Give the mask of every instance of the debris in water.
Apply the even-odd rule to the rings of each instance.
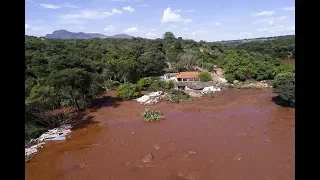
[[[154,158],[154,157],[152,153],[147,153],[149,154],[144,155],[141,161],[147,163],[151,162]]]
[[[38,149],[42,148],[46,141],[51,140],[59,141],[64,140],[66,140],[67,137],[66,136],[71,133],[71,130],[69,130],[73,127],[70,125],[63,125],[58,128],[56,128],[49,130],[45,133],[40,136],[39,138],[30,140],[30,143],[38,143],[34,145],[25,149],[25,161],[27,162],[31,160],[36,154],[38,151]]]
[[[159,102],[160,98],[160,97],[163,93],[162,91],[158,91],[156,92],[152,92],[148,94],[136,99],[140,104],[148,105],[149,104],[157,104]]]
[[[158,150],[162,147],[161,146],[157,144],[156,143],[153,147]]]
[[[241,160],[242,158],[238,153],[236,156],[235,155],[233,159],[236,160]]]

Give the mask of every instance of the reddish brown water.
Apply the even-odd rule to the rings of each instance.
[[[26,164],[26,180],[61,180],[65,179],[82,180],[196,180],[283,180],[294,179],[294,123],[294,109],[278,106],[271,100],[275,95],[269,91],[261,90],[229,90],[214,98],[207,97],[181,104],[169,104],[164,102],[151,106],[164,113],[165,120],[154,123],[144,123],[140,115],[146,107],[134,101],[110,103],[110,99],[102,100],[102,107],[91,112],[84,122],[99,122],[78,127],[72,134],[72,138],[64,142],[47,144],[35,158]],[[143,154],[153,153],[154,159],[149,164],[141,161]]]

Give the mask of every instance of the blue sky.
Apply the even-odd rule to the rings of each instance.
[[[176,36],[196,40],[216,41],[249,38],[273,36],[286,35],[295,33],[295,7],[294,0],[68,0],[26,0],[25,25],[26,35],[43,36],[56,30],[63,29],[74,32],[101,33],[108,35],[112,35],[122,33],[140,37],[154,39],[162,36],[164,32],[169,31],[173,32]]]

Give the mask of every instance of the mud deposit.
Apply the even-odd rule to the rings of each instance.
[[[83,123],[73,130],[71,139],[64,142],[46,144],[39,154],[26,165],[26,180],[64,180],[68,179],[79,180],[210,180],[285,180],[294,179],[294,117],[295,109],[280,106],[271,101],[275,95],[268,90],[233,90],[226,91],[214,98],[206,97],[181,104],[173,104],[162,102],[156,105],[148,106],[140,105],[137,101],[118,102],[114,97],[106,97],[100,100],[100,106],[93,109],[82,118]],[[164,113],[165,120],[153,123],[144,123],[140,115],[146,107],[156,108]]]

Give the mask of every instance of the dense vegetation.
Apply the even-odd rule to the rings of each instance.
[[[200,80],[200,81],[205,82],[211,81],[212,79],[211,74],[208,72],[200,72],[198,76]]]
[[[287,104],[285,105],[294,104],[295,102],[295,77],[294,73],[279,73],[275,78],[273,82],[273,92],[277,93],[282,100]]]
[[[194,66],[199,66],[211,72],[216,64],[224,69],[227,80],[232,81],[236,79],[242,81],[248,79],[273,79],[277,74],[285,72],[294,72],[294,66],[286,65],[281,62],[286,59],[294,58],[294,36],[261,41],[232,44],[188,40],[184,40],[180,37],[176,38],[172,33],[166,32],[163,39],[152,40],[139,38],[127,39],[102,39],[80,40],[51,40],[33,37],[25,35],[25,97],[26,113],[25,118],[26,138],[32,138],[49,128],[55,127],[70,118],[55,112],[63,106],[74,106],[79,110],[83,110],[90,106],[92,99],[102,94],[106,90],[117,89],[123,99],[131,99],[140,95],[140,90],[170,90],[175,84],[140,78],[159,76],[166,72],[173,72],[187,70],[192,70]]]

